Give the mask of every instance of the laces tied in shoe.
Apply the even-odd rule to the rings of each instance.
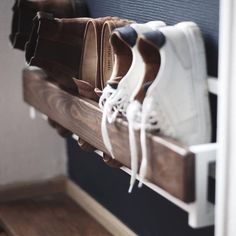
[[[114,92],[117,90],[113,88],[109,85],[107,85],[102,92],[102,94],[99,100],[99,106],[102,110],[103,109],[106,102],[114,93]]]

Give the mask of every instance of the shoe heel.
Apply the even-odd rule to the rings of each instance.
[[[210,114],[209,101],[207,85],[207,77],[206,62],[204,42],[201,31],[199,27],[196,23],[192,22],[183,22],[175,25],[184,32],[188,41],[189,46],[191,50],[192,61],[194,66],[193,69],[193,78],[194,76],[193,82],[194,94],[199,98],[197,104],[198,113],[200,114],[199,119],[199,131],[203,134],[202,137],[203,137],[200,143],[210,142],[211,138],[211,121]]]

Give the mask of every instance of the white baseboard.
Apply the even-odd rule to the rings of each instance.
[[[92,216],[102,225],[113,235],[118,236],[136,236],[136,234],[123,223],[116,217],[111,213],[95,200],[87,193],[77,185],[73,182],[71,180],[67,180],[66,183],[66,191],[69,196],[87,212]]]

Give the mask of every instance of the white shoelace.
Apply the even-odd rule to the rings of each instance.
[[[103,102],[103,112],[101,128],[103,140],[106,147],[110,153],[113,159],[115,159],[113,152],[111,141],[108,133],[107,120],[110,124],[111,123],[115,122],[116,119],[119,114],[121,114],[126,117],[126,110],[129,103],[127,94],[126,96],[123,89],[119,91],[116,90],[113,94],[108,97],[106,97],[106,100],[104,104]],[[102,104],[102,99],[101,101],[101,106]]]
[[[99,107],[103,110],[105,104],[108,99],[115,93],[116,89],[113,88],[109,85],[108,85],[103,89],[102,94],[99,100]]]
[[[153,102],[145,100],[144,103],[142,114],[141,122],[140,135],[140,139],[142,154],[142,159],[139,172],[139,182],[138,187],[141,188],[143,183],[144,178],[146,177],[149,155],[147,145],[147,135],[146,131],[149,130],[158,130],[160,129],[160,125],[159,114],[157,110],[152,109],[152,103]]]
[[[138,158],[137,145],[135,135],[135,130],[139,130],[140,129],[141,113],[141,105],[138,101],[134,101],[132,102],[131,102],[127,109],[127,115],[129,134],[129,140],[131,159],[131,173],[130,184],[128,192],[131,193],[136,180],[136,176],[138,171]]]
[[[132,190],[135,182],[138,170],[138,158],[137,143],[135,137],[135,131],[137,130],[141,130],[140,136],[140,140],[142,153],[142,159],[140,167],[140,178],[139,187],[143,186],[142,185],[143,180],[146,175],[147,166],[148,162],[148,152],[146,138],[146,131],[149,130],[157,130],[160,128],[157,120],[157,116],[154,111],[151,111],[151,113],[147,112],[142,112],[142,106],[138,101],[135,101],[131,102],[127,110],[127,115],[129,131],[129,139],[131,158],[131,175],[129,191],[130,194]],[[146,109],[150,110],[150,108],[146,106]]]
[[[142,187],[143,181],[146,176],[149,156],[147,145],[147,131],[151,131],[156,130],[170,136],[174,136],[174,131],[170,125],[169,125],[167,117],[165,115],[159,105],[158,102],[153,101],[152,97],[144,100],[143,107],[141,122],[140,140],[141,144],[142,155],[142,159],[140,167],[139,175],[140,179],[138,187]]]
[[[101,127],[102,135],[104,143],[107,149],[111,155],[114,160],[115,158],[115,157],[113,153],[112,146],[108,132],[107,125],[107,119],[108,113],[110,109],[108,102],[106,102],[110,99],[106,100],[105,104],[104,105]]]

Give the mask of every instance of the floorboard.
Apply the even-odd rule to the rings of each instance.
[[[111,234],[93,218],[67,196],[63,194],[58,194],[26,200],[20,200],[8,203],[0,204],[0,220],[2,225],[8,236],[95,236],[110,236]],[[0,233],[0,236],[5,236],[5,235]]]

